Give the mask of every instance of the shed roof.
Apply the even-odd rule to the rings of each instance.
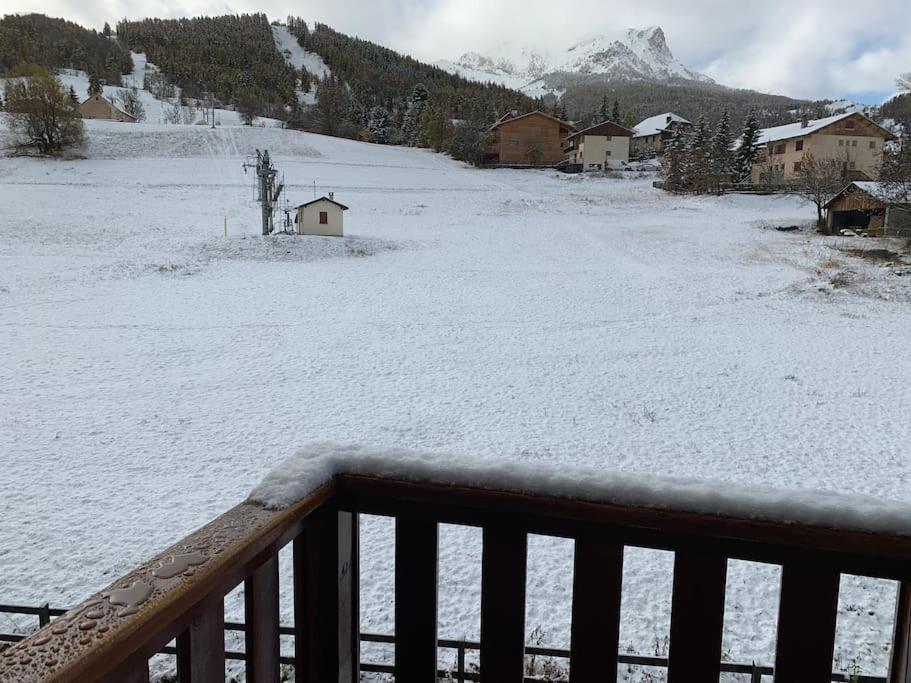
[[[348,210],[348,207],[326,196],[323,196],[316,199],[300,204],[295,208],[301,208],[317,203],[321,201],[326,201],[336,205],[343,210]]]
[[[885,139],[895,139],[893,134],[867,117],[857,112],[851,112],[808,121],[806,126],[800,121],[775,127],[760,130],[757,140],[757,146],[772,142],[810,135],[838,122],[854,116],[860,117],[883,131]]]
[[[666,129],[669,124],[675,122],[691,124],[688,120],[672,112],[668,112],[650,117],[642,121],[633,128],[633,137],[643,137],[657,134]]]
[[[846,194],[855,190],[858,190],[879,201],[885,204],[905,205],[900,202],[897,202],[889,192],[887,187],[884,183],[873,181],[854,181],[849,183],[830,199],[825,206],[828,207],[837,200]]]

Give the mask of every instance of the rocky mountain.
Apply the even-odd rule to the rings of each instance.
[[[605,81],[691,82],[711,85],[715,82],[709,77],[684,65],[676,59],[667,44],[665,33],[660,26],[643,29],[629,29],[619,40],[601,35],[574,45],[552,59],[535,50],[523,50],[521,67],[505,57],[491,57],[472,52],[466,53],[457,61],[440,61],[435,64],[448,71],[472,80],[497,82],[533,96],[562,92],[561,81],[595,77]]]

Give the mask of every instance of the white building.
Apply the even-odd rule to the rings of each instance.
[[[604,122],[569,135],[564,142],[564,148],[565,160],[571,164],[581,164],[584,171],[595,170],[607,170],[611,168],[619,168],[628,161],[632,131],[612,122]]]
[[[324,196],[298,206],[296,220],[298,234],[305,235],[338,236],[343,236],[343,212],[349,208],[339,203],[334,200],[334,194],[330,193],[328,197]]]

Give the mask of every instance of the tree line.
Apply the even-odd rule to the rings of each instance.
[[[21,64],[37,64],[51,70],[62,69],[81,70],[102,80],[109,85],[120,85],[122,74],[132,73],[133,65],[129,51],[118,42],[103,34],[63,19],[49,17],[42,14],[9,15],[0,18],[0,72],[4,72]]]

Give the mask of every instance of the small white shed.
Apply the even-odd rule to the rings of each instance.
[[[296,221],[298,234],[305,235],[338,236],[343,236],[343,212],[349,208],[334,200],[334,196],[330,193],[328,197],[324,196],[298,206]]]

